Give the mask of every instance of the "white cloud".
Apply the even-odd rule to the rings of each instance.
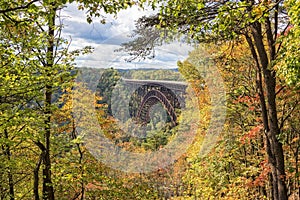
[[[136,7],[130,8],[119,12],[116,19],[111,15],[105,15],[107,22],[105,25],[101,24],[99,19],[95,19],[91,25],[86,22],[86,16],[84,11],[79,11],[76,4],[69,4],[61,13],[65,28],[63,31],[63,36],[67,38],[72,37],[71,50],[82,48],[86,46],[91,46],[95,48],[95,50],[92,54],[79,57],[76,61],[78,66],[96,67],[103,68],[109,67],[122,68],[176,68],[177,61],[185,59],[188,53],[193,48],[184,44],[174,43],[156,48],[156,56],[154,59],[141,62],[126,63],[124,60],[127,56],[125,53],[115,52],[116,49],[120,48],[119,44],[130,40],[129,35],[133,32],[131,32],[135,27],[135,21],[142,16],[154,13],[154,11],[148,10],[142,10]]]

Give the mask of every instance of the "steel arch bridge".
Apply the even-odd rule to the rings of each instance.
[[[122,80],[125,84],[133,86],[137,89],[133,93],[130,100],[129,105],[129,111],[131,118],[143,125],[145,125],[150,122],[150,111],[153,106],[160,103],[166,111],[168,115],[168,119],[172,126],[176,126],[178,122],[178,117],[181,112],[181,108],[185,107],[184,97],[186,93],[187,83],[174,81],[152,80],[124,79],[123,78]]]

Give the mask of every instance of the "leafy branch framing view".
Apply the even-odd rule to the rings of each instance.
[[[179,0],[154,1],[142,0],[133,1],[121,0],[86,0],[78,1],[58,0],[18,0],[11,2],[0,0],[0,38],[1,64],[0,73],[0,199],[47,199],[51,200],[58,199],[270,199],[278,200],[299,199],[300,189],[299,153],[300,149],[299,105],[300,47],[300,1],[296,0],[257,1],[253,0],[239,1],[211,1]],[[86,147],[85,134],[79,134],[75,114],[80,114],[80,121],[92,129],[98,129],[90,124],[92,116],[97,115],[99,124],[108,138],[122,148],[132,152],[144,153],[150,151],[156,152],[174,139],[179,130],[166,128],[142,140],[126,137],[131,134],[120,130],[111,111],[111,94],[117,81],[123,76],[134,79],[143,79],[146,74],[150,79],[185,80],[194,94],[199,108],[180,119],[189,125],[184,133],[188,135],[190,131],[196,131],[196,137],[185,153],[168,166],[149,173],[132,174],[112,169],[92,156]],[[155,58],[156,47],[178,41],[196,45],[195,49],[189,53],[188,59],[177,62],[178,70],[100,70],[75,67],[77,57],[93,52],[91,47],[70,51],[71,41],[62,37],[64,25],[60,17],[60,10],[74,2],[80,10],[85,10],[87,23],[98,20],[105,24],[105,14],[115,14],[136,5],[142,9],[151,7],[156,14],[140,18],[137,22],[131,40],[122,44],[119,50],[129,54],[129,61]],[[209,70],[208,61],[213,62],[217,70],[214,72],[222,75],[226,92],[227,111],[222,133],[218,136],[217,141],[207,154],[202,156],[198,154],[207,136],[210,122],[219,120],[213,114],[212,93],[207,86],[210,82],[205,79],[205,71],[196,63],[203,63],[205,70]],[[160,113],[153,113],[149,126],[157,127],[154,121],[161,123]],[[98,83],[98,91],[94,91],[84,82],[88,79]],[[104,80],[94,80],[95,74],[106,74]],[[89,110],[84,106],[92,100],[94,110]],[[201,120],[195,122],[190,120],[197,114]],[[89,77],[83,77],[80,73],[85,69]],[[75,106],[81,109],[80,113],[74,113]]]

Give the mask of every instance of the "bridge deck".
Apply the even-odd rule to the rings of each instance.
[[[176,81],[157,80],[148,80],[132,79],[128,79],[122,78],[122,79],[126,84],[130,84],[138,86],[152,84],[156,84],[164,86],[172,90],[177,91],[185,92],[185,91],[188,86],[188,84],[186,82]]]
[[[134,79],[128,79],[122,78],[123,81],[127,83],[134,83],[147,84],[151,83],[156,84],[162,84],[162,85],[167,84],[178,85],[183,86],[187,86],[189,85],[185,82],[178,81],[174,81],[158,80],[150,80]]]

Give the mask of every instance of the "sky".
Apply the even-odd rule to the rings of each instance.
[[[156,48],[156,57],[153,59],[148,59],[141,61],[136,61],[129,63],[124,61],[129,55],[124,52],[115,52],[115,50],[120,48],[120,44],[132,40],[129,36],[135,28],[135,21],[140,17],[154,13],[152,10],[142,10],[136,7],[131,8],[119,12],[116,19],[113,15],[105,15],[107,23],[102,25],[100,22],[100,18],[95,18],[93,24],[88,24],[86,20],[86,16],[84,11],[79,11],[76,4],[70,4],[61,11],[61,16],[64,26],[63,33],[63,37],[73,40],[69,50],[79,49],[88,46],[92,46],[94,49],[94,53],[78,57],[76,61],[77,66],[81,67],[106,68],[110,68],[110,67],[127,69],[140,68],[177,68],[176,64],[178,60],[182,61],[187,58],[188,52],[194,49],[189,45],[176,42]]]

